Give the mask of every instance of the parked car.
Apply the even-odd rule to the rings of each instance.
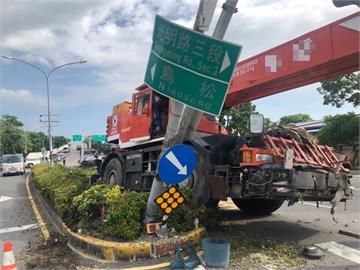
[[[22,154],[6,154],[8,155],[4,155],[2,159],[2,173],[3,175],[10,174],[19,173],[24,174],[25,172],[25,166],[24,159]]]

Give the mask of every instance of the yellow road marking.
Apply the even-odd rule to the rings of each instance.
[[[30,174],[29,174],[26,179],[26,187],[28,195],[28,197],[31,203],[33,210],[34,213],[40,228],[44,236],[45,240],[48,240],[50,235],[48,229],[47,229],[42,217],[35,203],[30,190],[29,185],[29,180]]]
[[[162,268],[167,267],[167,269],[170,265],[170,262],[166,262],[162,263],[156,264],[155,265],[139,266],[127,268],[122,268],[122,270],[130,270],[134,269],[141,270],[149,270]]]
[[[152,264],[154,265],[138,266],[126,268],[120,268],[123,270],[148,270],[164,268],[168,269],[170,265],[170,262],[162,262],[164,263]],[[77,266],[76,269],[79,270],[106,270],[106,268],[94,268],[83,266]]]

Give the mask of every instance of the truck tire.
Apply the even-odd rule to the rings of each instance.
[[[107,164],[105,169],[104,172],[104,176],[103,178],[105,181],[107,183],[111,186],[118,185],[122,186],[123,176],[123,167],[121,161],[117,158],[112,158]]]
[[[210,193],[209,174],[206,154],[198,146],[192,145],[197,155],[197,166],[190,177],[186,180],[179,184],[181,186],[185,186],[191,189],[193,194],[192,199],[194,204],[206,204],[210,197]]]
[[[254,215],[267,215],[272,213],[280,208],[284,201],[282,200],[260,199],[232,199],[236,206],[243,212],[247,214]]]

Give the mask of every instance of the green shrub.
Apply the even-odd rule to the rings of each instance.
[[[195,218],[198,218],[199,224],[205,227],[209,226],[213,226],[217,224],[219,214],[217,208],[209,208],[204,205],[195,205],[192,201],[192,191],[188,188],[180,188],[180,191],[185,198],[185,202],[172,212],[168,219],[167,223],[169,228],[174,228],[178,232],[185,232],[194,229],[195,224]]]
[[[112,188],[107,190],[106,194],[105,198],[106,197],[105,205],[108,206],[115,204],[119,202],[122,194],[121,191],[120,187],[116,185],[117,186],[112,187]]]
[[[63,218],[68,219],[70,223],[77,224],[79,222],[92,231],[108,236],[117,237],[126,240],[131,240],[136,238],[142,233],[144,214],[149,194],[144,192],[126,191],[121,191],[119,186],[112,187],[102,184],[97,184],[85,190],[89,177],[96,172],[92,169],[87,168],[71,169],[58,165],[51,167],[47,164],[40,164],[33,167],[32,172],[35,183],[43,195],[49,199],[53,206]],[[217,222],[218,213],[217,210],[207,208],[203,205],[194,205],[192,202],[192,193],[190,189],[182,188],[180,190],[186,201],[172,212],[168,219],[168,227],[173,228],[178,232],[183,232],[188,231],[194,228],[194,223],[195,217],[199,219],[200,225],[205,226],[212,225]],[[159,211],[159,220],[164,213]],[[95,223],[100,225],[95,226]]]
[[[73,205],[79,213],[79,214],[87,216],[97,217],[101,215],[102,210],[105,205],[106,198],[106,194],[109,189],[109,187],[105,185],[95,185],[90,188],[74,198],[73,201]]]
[[[77,196],[73,199],[73,205],[80,214],[86,216],[98,217],[101,216],[102,210],[105,205],[107,192],[108,192],[110,188],[103,184],[101,185],[97,184],[85,191],[81,194]]]
[[[140,235],[142,231],[142,221],[145,208],[147,203],[148,197],[148,193],[142,192],[128,191],[124,191],[120,196],[118,201],[110,199],[105,218],[105,224],[102,228],[102,231],[105,235],[119,237],[128,240],[134,239]]]
[[[121,190],[119,186],[110,187],[104,184],[96,184],[73,199],[73,207],[81,217],[82,216],[97,218],[103,215],[106,209],[110,206],[116,204],[120,202],[121,194]]]
[[[73,198],[81,193],[85,188],[88,181],[88,177],[96,171],[87,169],[85,170],[81,168],[75,169],[71,169],[58,165],[51,166],[45,163],[34,166],[32,169],[33,178],[41,193],[47,198],[62,217],[66,215],[71,210]]]

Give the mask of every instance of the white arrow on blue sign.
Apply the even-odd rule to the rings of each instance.
[[[179,144],[169,149],[164,153],[160,159],[158,170],[160,178],[167,184],[172,185],[177,184],[187,179],[192,173],[196,166],[196,161],[197,161],[195,153],[191,147],[187,145]]]

